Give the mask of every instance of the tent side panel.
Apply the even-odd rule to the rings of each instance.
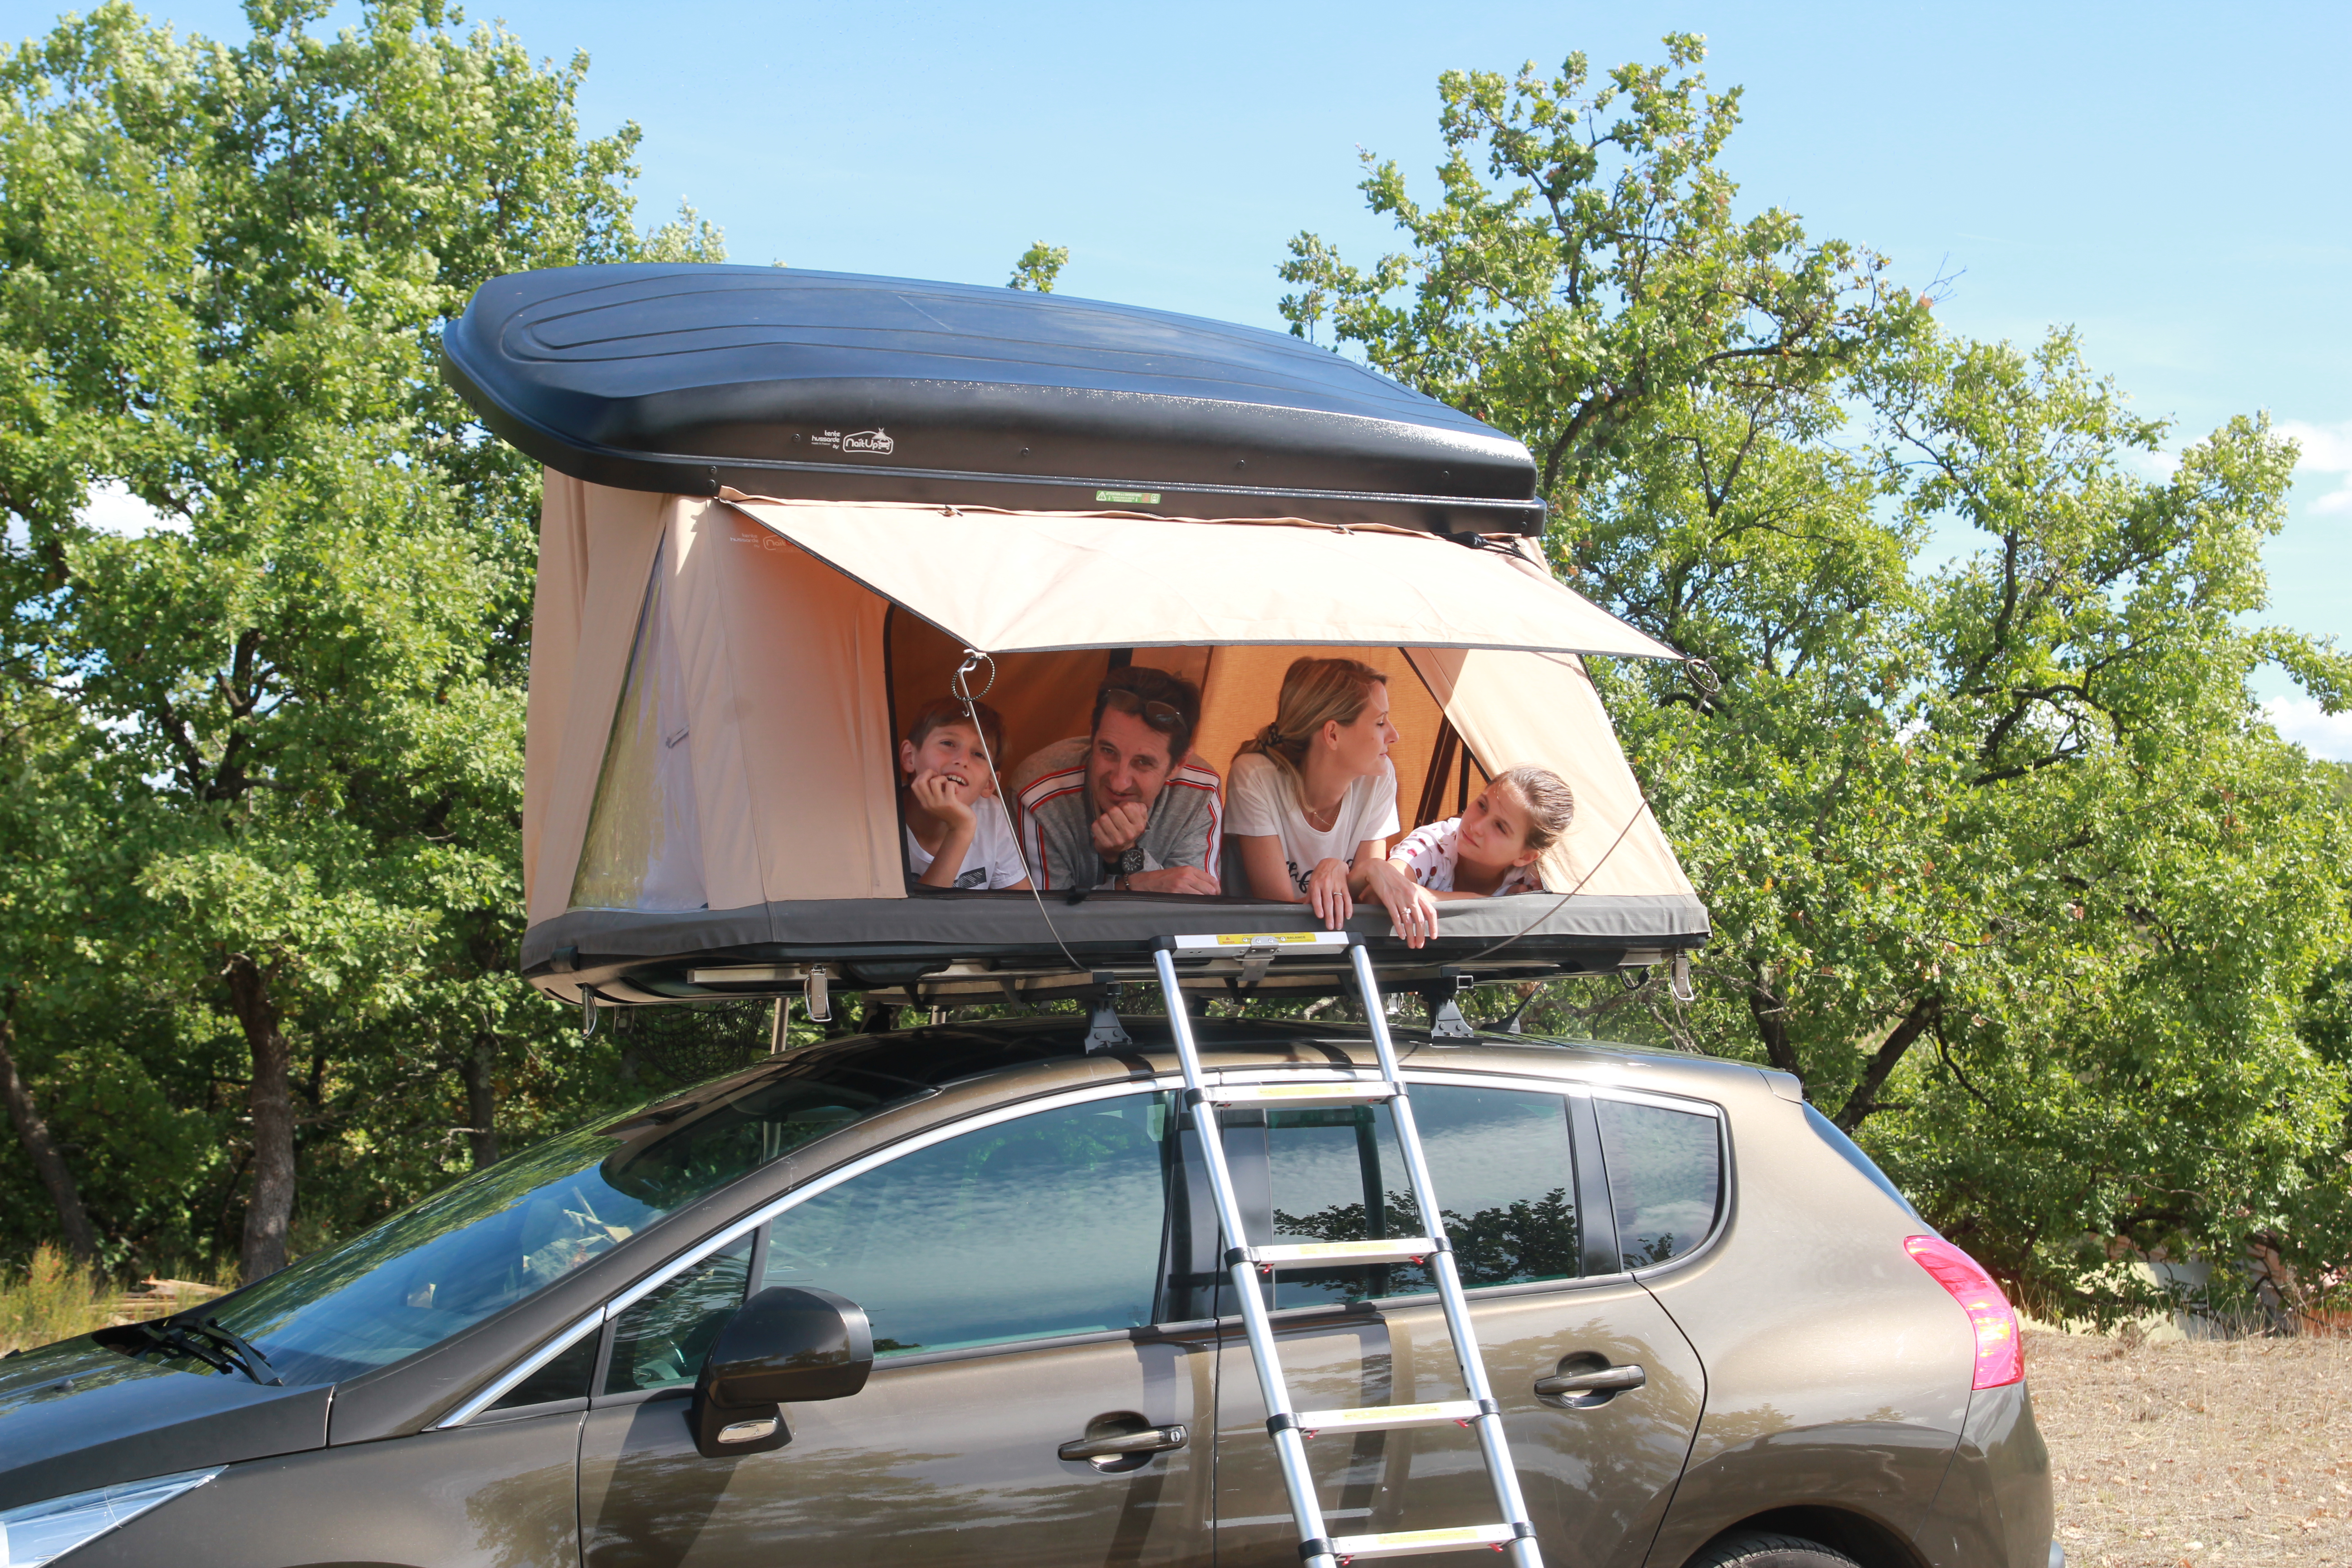
[[[535,926],[565,911],[660,532],[663,496],[593,485],[550,470],[545,474],[528,695],[523,842],[528,919]]]
[[[724,910],[776,900],[903,899],[906,888],[895,801],[895,746],[890,727],[885,647],[887,602],[720,503],[698,500],[677,501],[673,525],[679,574],[671,628],[680,637],[709,906]]]
[[[1591,872],[1580,891],[1588,896],[1696,895],[1656,818],[1643,808],[1641,792],[1583,661],[1577,656],[1485,650],[1414,650],[1412,657],[1466,744],[1496,773],[1528,764],[1548,767],[1569,783],[1578,804],[1570,828],[1543,858],[1546,887],[1565,892]]]

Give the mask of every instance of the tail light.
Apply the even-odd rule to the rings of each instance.
[[[1964,1250],[1936,1236],[1914,1236],[1906,1239],[1906,1250],[1955,1299],[1967,1314],[1975,1336],[1974,1390],[2003,1386],[2021,1380],[2024,1374],[2020,1329],[2015,1312],[1994,1279]]]

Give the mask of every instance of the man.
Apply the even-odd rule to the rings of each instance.
[[[1131,666],[1113,669],[1098,687],[1084,754],[1036,777],[1020,791],[1024,844],[1042,890],[1100,889],[1216,895],[1222,814],[1218,774],[1187,756],[1199,720],[1200,692],[1192,683],[1160,669]]]

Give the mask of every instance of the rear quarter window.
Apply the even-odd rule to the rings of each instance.
[[[1623,1268],[1630,1270],[1655,1267],[1695,1250],[1712,1230],[1722,1199],[1722,1160],[1718,1117],[1709,1110],[1670,1109],[1657,1104],[1596,1096],[1594,1103],[1608,1185],[1615,1213],[1618,1249]]]

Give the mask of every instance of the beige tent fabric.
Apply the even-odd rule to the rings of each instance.
[[[724,497],[751,517],[971,647],[994,653],[1078,648],[1259,645],[1494,647],[1672,658],[1679,655],[1560,585],[1538,563],[1507,548],[1472,549],[1435,536],[1384,528],[1349,529],[1296,521],[1203,521],[1110,513],[1020,513],[898,504],[809,502],[737,497]]]
[[[897,899],[906,896],[895,799],[897,722],[939,691],[968,637],[929,626],[730,502],[607,489],[550,473],[546,484],[529,702],[524,833],[530,922],[536,927],[566,914],[641,616],[654,603],[687,708],[686,769],[661,777],[690,776],[708,907],[717,912],[785,900]],[[879,552],[907,563],[913,588],[1043,625],[1076,625],[1057,637],[1134,636],[1137,661],[1178,668],[1205,688],[1198,754],[1223,773],[1237,745],[1271,717],[1283,669],[1301,655],[1354,656],[1391,671],[1402,812],[1411,820],[1442,724],[1449,719],[1484,772],[1531,762],[1560,772],[1579,796],[1578,822],[1546,866],[1548,882],[1564,890],[1601,858],[1639,805],[1639,793],[1581,660],[1570,655],[1427,646],[1476,633],[1480,616],[1440,617],[1423,589],[1456,567],[1473,571],[1480,602],[1516,598],[1511,578],[1537,571],[1499,552],[1368,533],[1258,525],[1168,524],[1172,529],[1253,529],[1245,545],[1296,535],[1346,551],[1408,543],[1429,572],[1395,595],[1436,618],[1382,641],[1354,636],[1268,646],[1182,640],[1150,648],[1157,615],[1217,616],[1234,573],[1214,573],[1137,608],[1135,594],[1104,610],[1096,550],[1073,545],[1074,573],[1049,571],[1004,610],[1002,577],[966,595],[957,567],[1004,559],[1003,531],[1037,527],[1014,552],[1055,550],[1059,519],[994,514],[945,519],[954,531],[926,543],[897,535],[902,521],[935,514],[905,507],[791,506],[793,528],[822,513],[834,549],[854,521]],[[1109,652],[1101,649],[1002,651],[996,701],[1013,727],[1007,759],[1080,730]],[[1584,889],[1591,894],[1689,894],[1690,887],[1654,820],[1642,818]],[[1351,615],[1387,578],[1378,573],[1333,597]],[[1616,623],[1563,591],[1551,612]],[[1079,519],[1082,526],[1123,535],[1135,519]],[[1150,581],[1150,569],[1120,569],[1129,586]],[[657,560],[665,574],[658,595],[647,595]],[[1228,639],[1251,635],[1216,620]]]
[[[1694,891],[1654,816],[1643,805],[1641,792],[1582,659],[1570,655],[1416,648],[1409,655],[1439,698],[1465,742],[1496,773],[1521,764],[1547,767],[1569,782],[1578,805],[1570,829],[1543,858],[1545,886],[1561,893],[1580,887],[1586,895],[1690,893]]]
[[[661,516],[670,498],[593,485],[548,470],[545,479],[528,696],[523,847],[528,918],[533,924],[560,916],[568,907],[574,872],[661,531]]]
[[[886,602],[868,594],[846,591],[835,572],[716,501],[677,500],[670,510],[670,561],[677,562],[671,631],[682,649],[692,723],[692,758],[709,908],[742,908],[775,899],[897,899],[905,893],[895,802],[895,766],[884,648]]]

